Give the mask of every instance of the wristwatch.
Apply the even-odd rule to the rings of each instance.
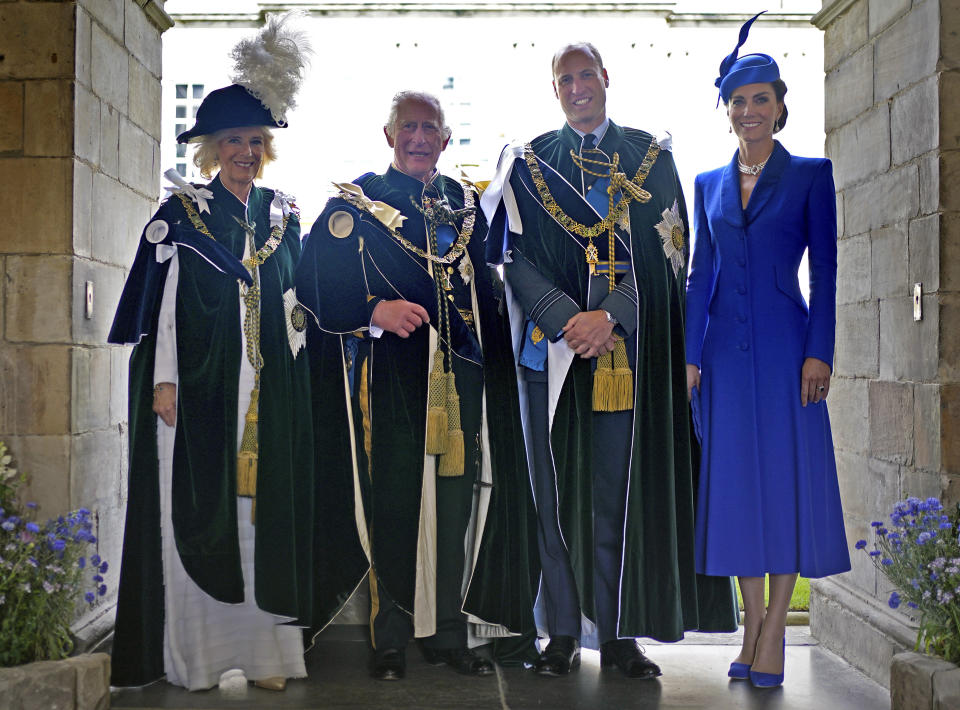
[[[608,323],[610,323],[614,326],[618,325],[619,322],[615,316],[608,311],[602,309],[606,317]]]

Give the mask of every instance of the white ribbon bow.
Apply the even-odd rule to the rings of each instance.
[[[176,185],[176,189],[170,188],[166,188],[173,193],[181,193],[185,194],[194,202],[198,205],[200,213],[206,212],[210,212],[207,201],[213,199],[213,194],[209,189],[203,188],[198,188],[185,180],[176,170],[171,168],[165,171],[164,175],[168,180]]]

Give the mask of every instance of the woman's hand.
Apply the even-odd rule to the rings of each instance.
[[[688,403],[692,398],[692,392],[693,388],[700,388],[700,369],[695,365],[687,363],[686,368],[686,373],[688,397]]]
[[[804,360],[801,373],[801,403],[804,408],[809,403],[818,403],[826,398],[829,391],[831,372],[829,365],[820,359],[809,357]]]
[[[375,306],[371,318],[371,324],[402,338],[407,338],[420,326],[430,321],[426,310],[417,303],[397,299],[395,300],[382,300]]]
[[[163,382],[155,385],[154,389],[152,409],[168,427],[174,427],[176,422],[176,409],[177,385],[169,382]]]

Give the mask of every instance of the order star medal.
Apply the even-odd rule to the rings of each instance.
[[[661,221],[654,226],[660,237],[665,256],[671,264],[675,275],[679,273],[680,269],[685,265],[684,251],[685,245],[685,229],[679,214],[678,204],[676,200],[672,207],[663,210]]]

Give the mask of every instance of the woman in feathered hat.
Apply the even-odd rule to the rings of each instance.
[[[829,388],[834,346],[837,253],[834,185],[830,160],[792,156],[773,136],[786,124],[785,86],[774,58],[762,53],[736,57],[756,16],[742,27],[738,47],[723,61],[716,84],[739,145],[729,165],[698,175],[695,182],[694,249],[687,288],[686,333],[688,391],[701,412],[702,454],[696,521],[697,573],[739,577],[745,612],[743,645],[728,674],[765,688],[783,683],[785,621],[797,575],[820,577],[850,570],[826,401]],[[798,268],[805,249],[809,251],[810,279],[809,308],[799,289]],[[770,574],[769,605],[764,609],[764,576]]]
[[[136,344],[130,359],[128,504],[112,664],[114,685],[140,685],[165,676],[168,682],[194,690],[216,686],[225,670],[238,669],[263,688],[283,690],[287,678],[305,676],[301,627],[310,626],[312,586],[313,464],[308,364],[302,350],[305,315],[295,296],[293,274],[300,251],[298,214],[289,196],[253,183],[274,155],[270,127],[281,127],[302,71],[304,44],[282,21],[271,21],[256,40],[242,42],[234,51],[238,72],[237,83],[208,94],[198,111],[196,125],[177,140],[201,142],[194,158],[205,177],[218,170],[209,185],[191,185],[169,170],[167,176],[179,186],[147,224],[109,336],[110,342]]]

